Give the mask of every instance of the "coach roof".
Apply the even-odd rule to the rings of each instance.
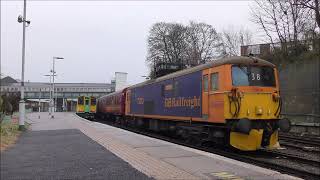
[[[142,86],[145,85],[170,79],[184,75],[203,70],[208,68],[222,65],[227,64],[240,64],[251,65],[266,66],[275,67],[275,65],[269,62],[259,58],[255,57],[233,56],[235,57],[222,58],[222,59],[213,60],[205,64],[200,65],[190,68],[172,73],[161,77],[143,82],[129,87],[129,89]]]

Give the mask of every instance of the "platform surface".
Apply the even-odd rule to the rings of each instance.
[[[102,179],[134,179],[138,180],[143,179],[153,179],[148,177],[134,168],[129,164],[106,149],[94,141],[77,129],[63,129],[57,130],[58,125],[52,130],[28,131],[22,134],[17,143],[12,147],[1,153],[1,165],[0,180],[21,179]],[[35,123],[35,128],[38,128]]]
[[[81,118],[72,113],[56,113],[55,119],[51,119],[44,113],[40,114],[40,120],[37,113],[28,114],[28,121],[32,123],[32,130],[39,130],[66,129],[77,129],[92,139],[123,160],[127,162],[136,169],[149,177],[157,179],[231,179],[235,180],[246,179],[300,179],[288,175],[282,174],[276,171],[270,170],[217,155],[159,140],[130,132],[117,128],[96,122],[92,122]]]

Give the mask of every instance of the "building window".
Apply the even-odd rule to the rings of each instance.
[[[48,98],[49,98],[50,95],[49,92],[45,92],[44,94],[43,92],[43,97]]]
[[[30,92],[25,94],[27,95],[25,96],[30,97],[35,97],[35,93],[32,93]]]

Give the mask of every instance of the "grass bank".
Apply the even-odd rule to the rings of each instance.
[[[1,152],[8,148],[16,142],[21,133],[22,132],[18,130],[19,126],[17,121],[13,119],[12,119],[8,121],[2,121],[0,124],[0,150]],[[28,128],[29,124],[25,123],[26,128]]]

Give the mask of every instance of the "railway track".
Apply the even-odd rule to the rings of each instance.
[[[314,146],[307,146],[303,144],[299,143],[290,142],[282,140],[280,140],[280,143],[282,147],[290,148],[291,149],[295,149],[307,152],[318,153],[320,157],[320,147]]]
[[[264,154],[265,152],[267,156],[268,155],[271,155],[275,157],[276,158],[280,158],[293,160],[299,162],[299,163],[308,164],[312,166],[319,167],[320,169],[320,161],[317,159],[313,159],[305,157],[300,156],[295,154],[288,153],[282,150],[262,150]]]
[[[316,137],[300,136],[293,135],[287,134],[280,134],[279,137],[280,140],[283,141],[287,142],[298,143],[308,146],[313,146],[320,147],[320,138],[316,139]]]
[[[157,134],[149,131],[141,130],[134,128],[120,125],[112,122],[103,121],[95,119],[95,121],[113,126],[147,136],[159,139],[173,143],[207,152],[216,154],[233,159],[244,162],[257,165],[266,168],[278,171],[283,173],[288,174],[307,179],[320,179],[320,162],[312,159],[308,159],[304,158],[294,155],[283,152],[272,151],[264,150],[252,153],[244,152],[240,152],[229,148],[225,148],[217,147],[210,145],[203,145],[187,142],[177,139],[172,138],[161,134]]]

